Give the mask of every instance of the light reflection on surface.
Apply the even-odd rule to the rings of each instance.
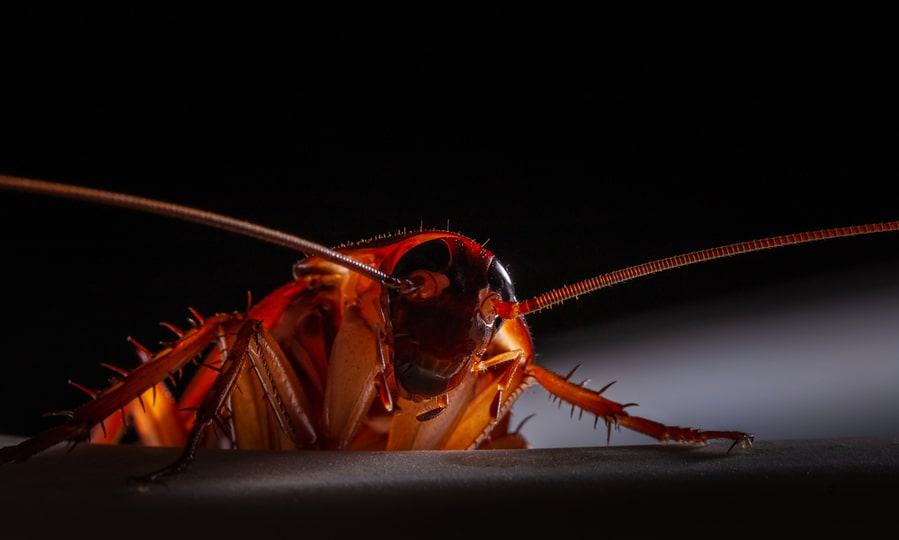
[[[564,375],[580,363],[572,381],[590,380],[588,386],[596,390],[611,381],[618,381],[604,395],[613,400],[640,404],[628,411],[663,423],[707,429],[740,430],[755,433],[756,441],[899,434],[899,283],[886,289],[846,290],[850,285],[871,275],[817,280],[751,295],[742,295],[703,305],[666,310],[598,327],[585,327],[578,333],[540,337],[537,343],[538,362]],[[601,420],[594,431],[592,416],[585,415],[580,421],[570,419],[570,406],[550,404],[546,391],[536,387],[524,393],[514,408],[513,426],[534,412],[521,431],[535,448],[606,445],[606,429]],[[611,432],[612,445],[655,444],[654,439],[624,430]],[[880,278],[888,283],[896,273],[886,268]]]

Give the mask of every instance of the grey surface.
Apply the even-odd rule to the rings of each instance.
[[[178,455],[178,449],[82,446],[67,454],[55,448],[25,463],[0,466],[0,504],[4,538],[40,538],[54,535],[98,538],[189,537],[214,533],[227,537],[285,531],[298,538],[319,538],[333,534],[358,533],[367,537],[416,538],[466,538],[489,532],[508,537],[584,533],[600,537],[612,530],[634,536],[667,533],[757,537],[763,531],[789,529],[858,532],[891,525],[895,492],[899,484],[899,438],[769,441],[728,453],[725,443],[700,448],[668,445],[456,452],[298,452],[202,451],[195,466],[182,475],[143,491],[127,478],[156,468]]]

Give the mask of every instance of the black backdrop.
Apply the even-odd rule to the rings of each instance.
[[[236,24],[127,17],[99,32],[79,19],[32,25],[5,38],[0,126],[0,172],[124,191],[226,213],[332,245],[410,228],[447,226],[487,244],[509,266],[522,298],[608,270],[712,245],[810,229],[899,218],[892,190],[896,187],[896,11],[891,3],[836,7],[729,9],[701,13],[608,11],[585,17],[433,25],[432,18],[399,27],[321,25],[313,17],[295,26],[267,20]],[[156,326],[161,319],[181,324],[190,305],[205,313],[243,308],[247,289],[259,298],[289,278],[294,253],[189,224],[81,203],[3,192],[0,196],[4,321],[0,433],[32,433],[42,426],[41,412],[69,407],[84,399],[65,384],[68,378],[99,387],[101,361],[127,365],[134,360],[126,335],[150,345],[168,336]],[[857,239],[722,262],[630,283],[531,317],[537,339],[573,327],[785,280],[897,263],[895,238]]]

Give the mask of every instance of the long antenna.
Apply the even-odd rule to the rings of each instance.
[[[899,231],[899,220],[880,223],[824,229],[816,231],[777,236],[756,240],[736,243],[708,249],[704,249],[632,266],[600,275],[548,292],[518,303],[502,302],[498,307],[498,314],[506,318],[538,311],[572,298],[636,278],[689,265],[741,254],[835,238],[885,232]]]
[[[401,280],[322,245],[272,229],[219,214],[146,198],[52,182],[15,177],[0,174],[0,188],[71,198],[154,213],[219,228],[279,245],[328,260],[401,292],[413,289],[414,284],[406,280]],[[784,235],[714,247],[656,260],[603,274],[548,292],[518,303],[508,302],[496,302],[497,315],[509,318],[538,311],[573,298],[632,279],[664,271],[731,256],[823,240],[867,234],[899,231],[899,220],[879,223],[832,228],[809,232]]]
[[[0,187],[25,192],[56,196],[133,209],[206,225],[254,238],[309,254],[318,256],[392,288],[403,290],[412,287],[411,283],[401,280],[322,245],[272,229],[212,212],[146,198],[101,190],[39,180],[9,176],[0,174]]]

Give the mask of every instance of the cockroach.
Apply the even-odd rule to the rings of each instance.
[[[509,424],[510,411],[523,390],[536,383],[556,399],[605,423],[607,439],[612,429],[622,427],[664,442],[705,445],[714,440],[728,441],[727,453],[737,446],[752,447],[753,434],[738,430],[712,430],[668,425],[629,413],[633,403],[619,403],[603,397],[610,384],[596,390],[573,380],[573,372],[557,373],[537,364],[526,316],[562,302],[638,277],[735,255],[823,240],[899,230],[899,221],[848,226],[766,238],[686,253],[612,271],[519,302],[510,276],[498,258],[480,243],[450,230],[422,229],[331,248],[262,226],[197,209],[131,195],[0,174],[0,188],[70,198],[158,214],[211,226],[279,245],[305,254],[293,267],[293,280],[241,311],[204,315],[192,310],[192,327],[185,331],[169,325],[177,339],[155,352],[134,342],[141,364],[132,369],[108,365],[114,375],[110,386],[101,390],[82,388],[94,399],[62,414],[68,421],[0,451],[0,463],[21,462],[59,443],[115,443],[132,430],[141,444],[184,447],[176,461],[138,477],[148,483],[182,472],[194,462],[198,448],[382,450],[527,448],[527,440]],[[179,376],[191,365],[200,366],[184,381]]]

